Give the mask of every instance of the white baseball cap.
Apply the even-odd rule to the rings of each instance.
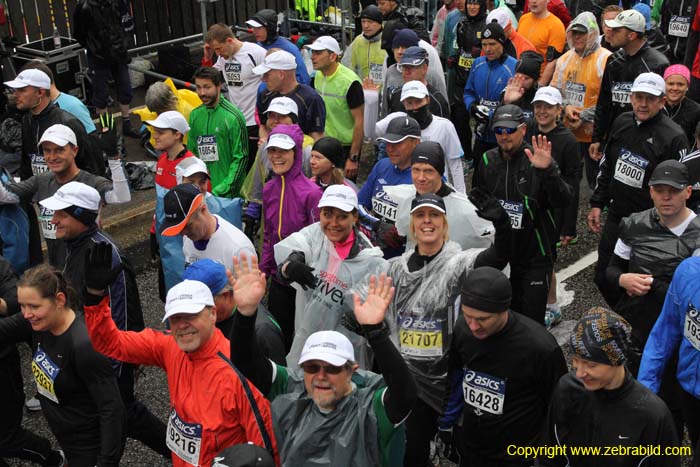
[[[305,47],[311,50],[317,51],[328,50],[333,53],[337,54],[341,53],[340,47],[337,41],[333,37],[329,36],[321,36],[316,39],[312,44],[305,45]]]
[[[658,96],[665,94],[665,83],[662,77],[655,73],[646,72],[639,75],[634,81],[630,92],[640,92]]]
[[[266,56],[263,63],[257,66],[252,69],[254,74],[261,75],[271,70],[296,70],[297,64],[294,55],[284,50],[278,50]]]
[[[335,366],[341,366],[350,361],[355,361],[354,350],[352,344],[348,338],[342,334],[336,331],[319,331],[310,335],[305,342],[301,354],[299,361],[299,365],[311,360],[320,360]]]
[[[65,125],[61,124],[54,124],[46,129],[39,141],[38,146],[40,146],[43,142],[48,141],[60,146],[65,146],[70,143],[77,146],[77,139],[75,134],[72,129]]]
[[[298,115],[298,107],[295,101],[288,97],[283,96],[274,98],[270,103],[268,109],[263,113],[274,112],[283,115],[287,115],[291,114]]]
[[[176,167],[176,175],[177,185],[181,184],[184,177],[189,177],[197,173],[203,173],[209,176],[207,167],[205,163],[200,159],[196,157],[187,157],[182,160]]]
[[[99,211],[101,198],[99,192],[94,188],[83,183],[77,182],[70,182],[60,187],[51,197],[40,201],[40,204],[46,208],[54,211],[58,210],[62,210],[72,206],[83,208],[96,213]]]
[[[544,102],[551,105],[562,105],[563,101],[561,94],[559,90],[551,86],[545,86],[538,89],[532,101],[533,104],[539,101]]]
[[[409,97],[413,97],[421,99],[429,95],[426,85],[419,81],[416,80],[407,82],[403,85],[400,100],[402,101]]]
[[[642,33],[646,32],[646,21],[643,15],[639,11],[632,9],[628,10],[621,11],[613,20],[605,20],[605,25],[610,28],[621,28],[623,27],[635,32]]]
[[[188,280],[184,280],[170,289],[167,294],[165,306],[165,314],[163,318],[163,322],[175,314],[196,314],[200,312],[207,306],[214,306],[214,301],[209,287],[200,281]]]
[[[328,207],[335,207],[345,212],[349,212],[358,209],[358,199],[354,190],[348,186],[344,185],[331,185],[326,188],[318,205],[319,208]]]
[[[29,86],[45,89],[51,89],[51,81],[48,75],[42,71],[37,69],[27,69],[18,74],[15,79],[3,83],[7,86],[14,89],[23,88]]]
[[[251,20],[247,20],[246,23],[247,25],[253,28],[255,28],[266,27],[255,19],[249,19]]]
[[[271,147],[275,147],[287,150],[294,148],[296,144],[292,137],[286,134],[282,133],[276,133],[269,136],[267,145],[265,147],[266,150]]]
[[[153,127],[160,129],[171,129],[180,132],[183,136],[188,132],[190,128],[187,121],[181,113],[177,111],[167,111],[158,115],[156,119],[146,121],[145,123]]]
[[[487,16],[486,20],[486,24],[496,21],[504,30],[511,21],[511,17],[506,9],[502,7],[499,7],[490,12]]]

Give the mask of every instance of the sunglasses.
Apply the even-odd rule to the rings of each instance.
[[[495,134],[500,135],[511,135],[515,133],[518,129],[518,127],[514,128],[499,127],[495,127],[493,130]]]
[[[306,362],[300,365],[304,372],[310,374],[317,374],[323,367],[324,373],[332,375],[336,375],[340,373],[346,366],[323,365],[316,363],[312,363]]]

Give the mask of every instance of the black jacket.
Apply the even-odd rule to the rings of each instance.
[[[565,127],[560,123],[548,133],[543,133],[538,129],[536,121],[532,120],[528,125],[528,131],[526,135],[526,141],[530,141],[532,137],[542,134],[546,136],[548,140],[552,145],[552,156],[559,166],[563,180],[571,187],[572,193],[576,191],[582,175],[580,162],[578,154],[578,143],[571,130]],[[573,205],[574,197],[564,209],[556,209],[555,218],[557,222],[558,234],[554,240],[555,244],[561,235],[575,236],[578,205]]]
[[[682,129],[661,111],[651,119],[638,125],[633,112],[626,112],[618,117],[611,128],[609,140],[604,157],[601,161],[596,188],[590,199],[590,206],[600,208],[610,205],[610,213],[618,218],[626,217],[632,213],[650,209],[653,205],[648,188],[648,182],[654,169],[658,163],[670,159],[679,160],[689,148],[688,142]]]
[[[565,208],[570,202],[572,195],[572,189],[563,179],[559,166],[554,159],[548,169],[541,170],[532,167],[523,149],[533,149],[530,145],[524,143],[511,159],[507,160],[503,158],[498,147],[492,149],[483,154],[483,162],[477,165],[479,186],[487,191],[501,201],[511,217],[512,226],[511,265],[526,266],[536,264],[550,263],[552,259],[552,250],[558,238],[558,231],[553,219],[552,208]]]
[[[129,63],[130,59],[128,55],[128,42],[122,24],[122,16],[117,2],[113,0],[80,0],[73,14],[73,36],[95,59],[99,64],[111,65],[117,63]]]
[[[664,109],[665,113],[676,123],[682,128],[690,145],[692,146],[695,140],[695,129],[700,119],[700,104],[691,99],[686,97],[677,105],[672,107],[667,103]]]
[[[678,446],[678,439],[676,435],[672,417],[665,403],[657,396],[636,380],[626,371],[625,381],[621,387],[613,390],[588,391],[571,372],[561,378],[551,399],[545,432],[541,444],[548,446],[567,446],[566,456],[558,455],[551,457],[539,456],[539,465],[549,467],[572,465],[578,467],[676,467],[680,465],[679,456],[632,456],[612,455],[609,451],[607,456],[577,455],[571,452],[571,447],[598,446],[603,449],[620,446],[624,447],[659,446],[662,450],[667,446]]]
[[[610,129],[617,116],[625,112],[632,110],[630,102],[630,90],[635,79],[640,73],[651,72],[661,75],[670,62],[665,56],[645,43],[635,55],[630,56],[626,54],[624,50],[620,49],[609,56],[607,62],[603,76],[599,96],[596,107],[592,142],[606,143],[610,135]]]
[[[458,101],[463,101],[463,96],[464,88],[467,82],[472,61],[481,55],[481,32],[484,27],[487,14],[485,2],[479,1],[480,9],[478,14],[472,17],[465,13],[465,14],[457,25],[455,35],[458,47],[455,51],[458,55],[449,61],[456,70],[454,90],[458,95],[453,97]]]
[[[396,9],[395,9],[383,17],[385,30],[388,28],[389,24],[398,22],[402,23],[417,34],[419,38],[427,42],[430,42],[429,34],[425,25],[425,15],[421,9],[414,7],[408,7],[399,4]]]
[[[20,309],[17,298],[17,277],[10,264],[4,257],[0,256],[0,298],[6,301],[7,307],[7,316],[19,313]],[[15,344],[0,344],[0,361],[11,354],[17,352]],[[0,316],[0,321],[4,318]]]
[[[692,23],[697,7],[697,0],[664,0],[661,7],[659,28],[661,32],[666,38],[668,42],[669,48],[666,53],[667,56],[672,63],[682,63],[685,56],[686,47]],[[670,29],[672,29],[672,34],[668,34]],[[685,25],[687,20],[687,30]],[[686,37],[682,37],[684,33]]]
[[[22,120],[22,158],[19,172],[21,180],[25,180],[33,176],[32,163],[37,162],[44,165],[44,157],[37,145],[40,138],[46,129],[55,124],[63,124],[71,128],[76,136],[79,149],[76,158],[76,163],[79,168],[95,175],[103,176],[105,172],[103,156],[96,139],[88,135],[79,120],[71,114],[50,102],[47,107],[38,115],[34,115],[29,112],[25,113]]]

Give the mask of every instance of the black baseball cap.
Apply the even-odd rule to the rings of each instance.
[[[413,212],[422,207],[428,206],[433,208],[445,214],[446,214],[446,209],[444,201],[441,197],[435,194],[431,193],[425,193],[427,194],[418,195],[412,200],[410,213],[413,214]]]
[[[238,444],[227,448],[216,455],[212,463],[212,467],[275,467],[274,459],[268,451],[261,447],[248,442],[247,444]]]
[[[403,116],[392,119],[387,128],[386,134],[382,137],[376,139],[385,141],[389,143],[398,143],[410,137],[420,139],[421,137],[421,130],[420,126],[416,120],[407,116]]]
[[[204,196],[195,185],[187,183],[178,185],[167,192],[164,198],[164,207],[165,219],[162,226],[161,234],[164,236],[177,236],[182,232],[191,216],[204,201]]]
[[[525,122],[525,117],[520,107],[512,104],[506,104],[497,108],[493,116],[491,128],[501,127],[510,128],[516,128]]]
[[[412,164],[419,163],[425,163],[430,165],[435,168],[438,173],[442,175],[445,170],[445,161],[444,152],[440,144],[434,141],[425,141],[419,143],[414,149],[411,158]]]
[[[676,160],[666,160],[657,165],[653,171],[649,182],[649,186],[660,185],[667,185],[677,189],[683,189],[690,185],[690,178],[688,168],[682,163]]]

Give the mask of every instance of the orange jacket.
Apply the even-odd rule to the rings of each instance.
[[[514,30],[512,30],[509,39],[513,44],[515,48],[517,56],[513,58],[518,59],[523,52],[528,50],[537,52],[536,47],[526,38],[521,34]]]
[[[160,332],[148,328],[140,332],[119,331],[112,320],[107,296],[98,305],[85,307],[85,319],[93,346],[98,352],[120,361],[136,364],[158,366],[166,371],[171,404],[171,420],[174,411],[182,422],[201,425],[201,441],[198,463],[189,463],[172,453],[173,467],[201,466],[210,467],[215,455],[225,448],[235,444],[250,442],[266,448],[263,434],[256,420],[256,416],[246,396],[244,385],[228,359],[230,352],[230,343],[217,328],[213,336],[196,352],[186,353],[181,350],[169,332]],[[273,433],[270,403],[252,384],[247,383],[259,410],[259,414],[264,423],[278,466],[279,459]],[[179,437],[173,433],[169,422],[167,435],[176,443]],[[187,449],[192,449],[191,444],[182,444]]]

